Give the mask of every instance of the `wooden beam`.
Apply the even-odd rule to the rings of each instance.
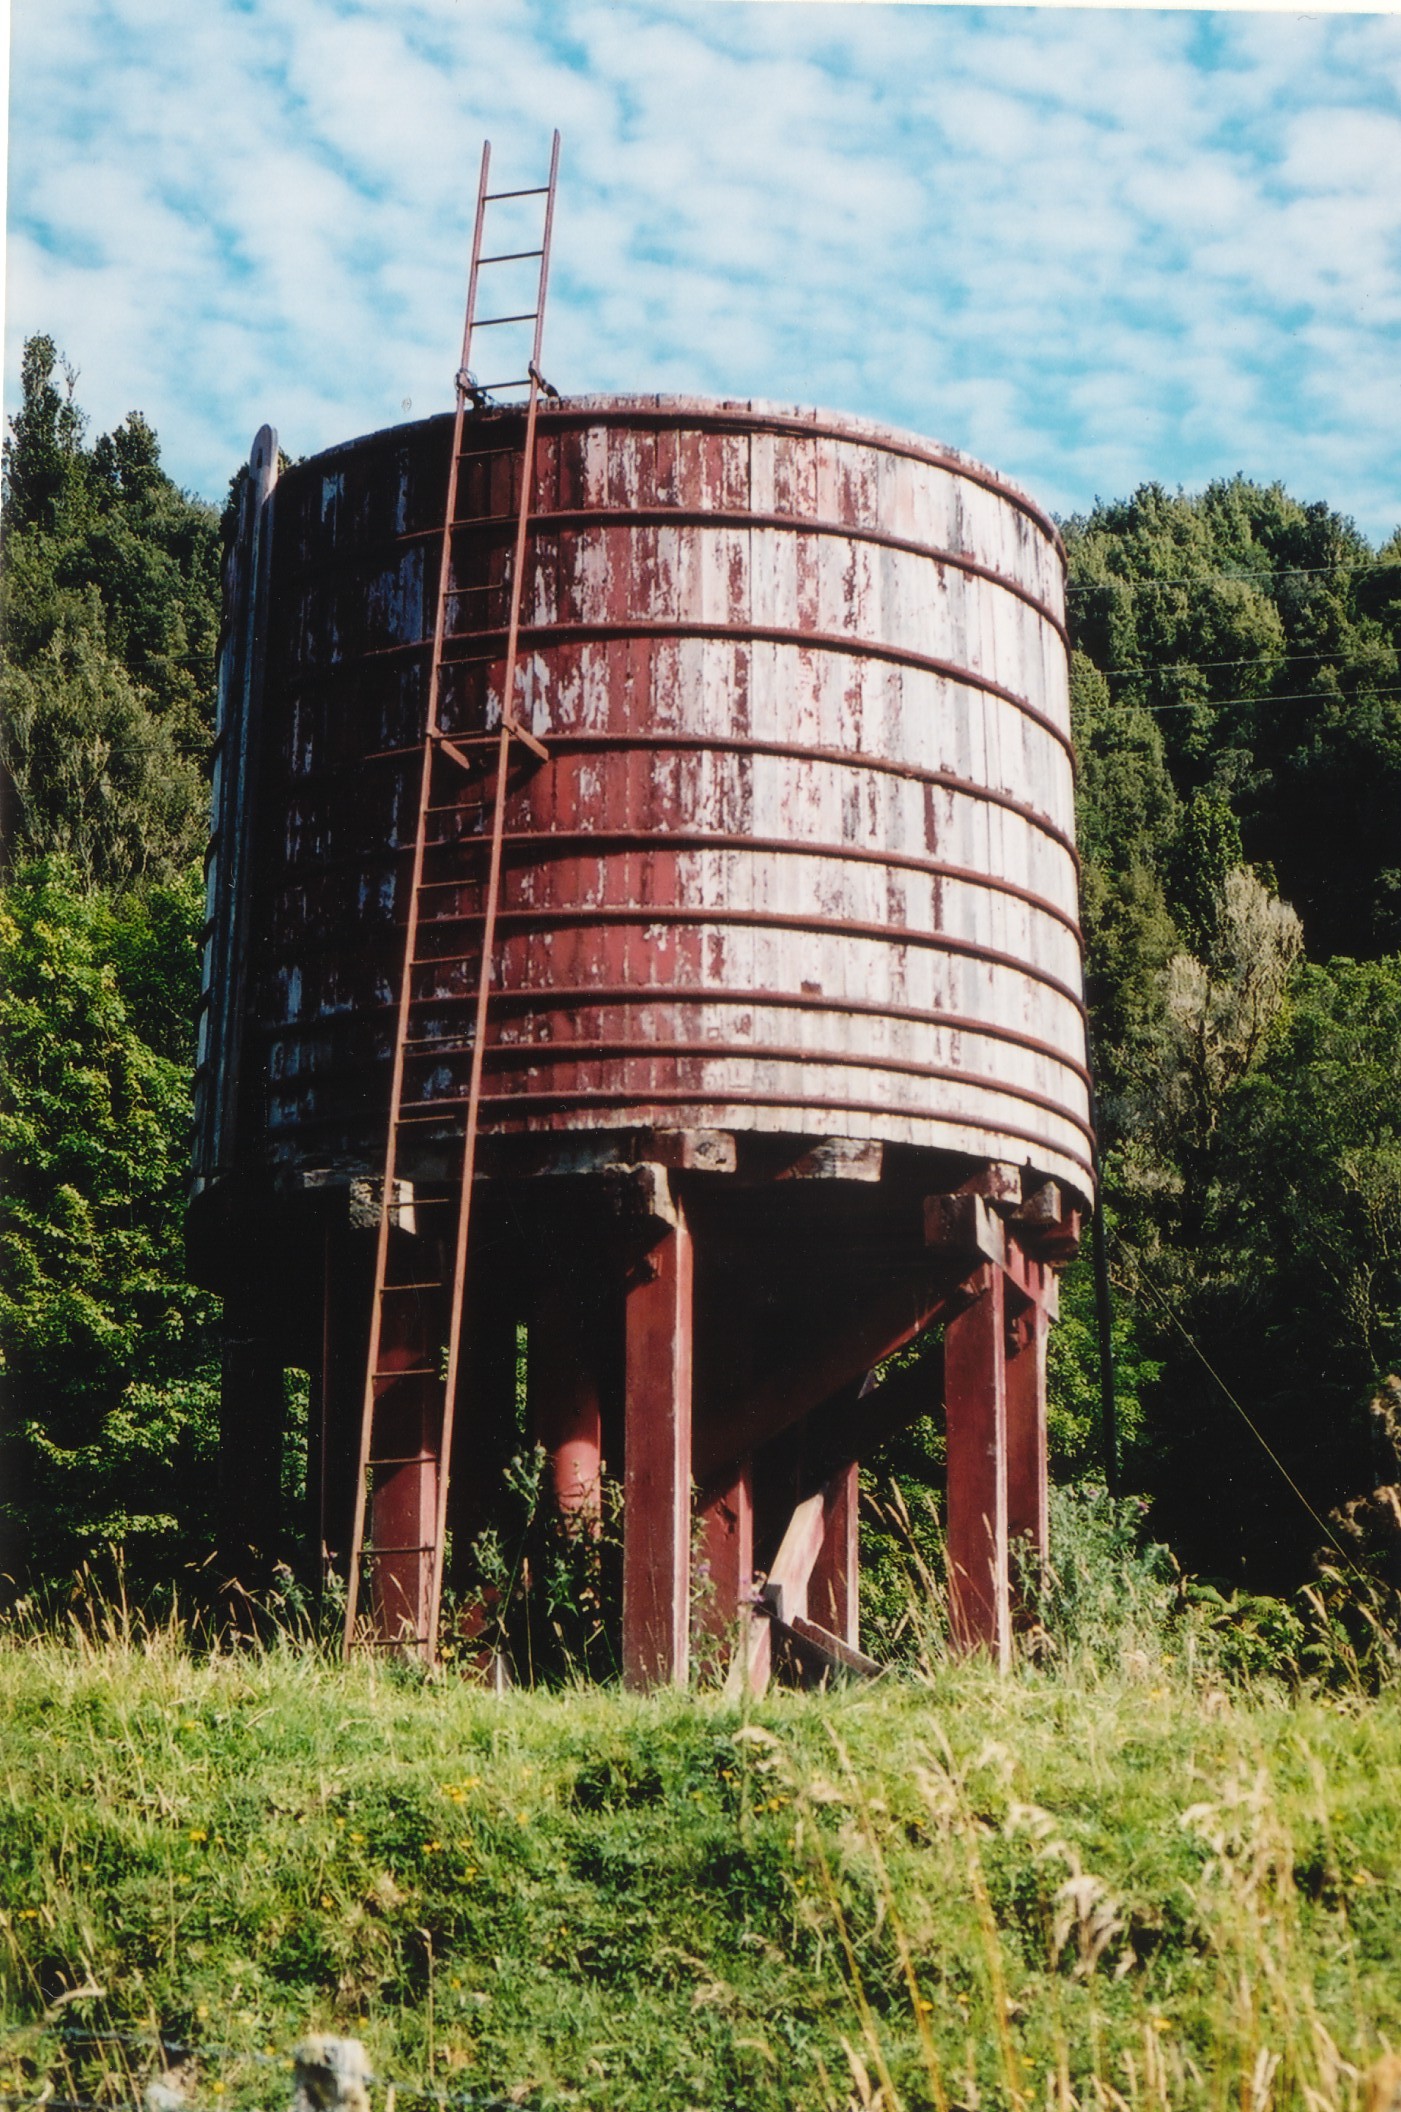
[[[878,1677],[884,1668],[845,1639],[807,1618],[797,1617],[790,1623],[771,1622],[771,1627],[802,1656],[816,1660],[820,1669],[840,1671],[866,1678]]]
[[[829,1399],[853,1379],[858,1379],[956,1306],[960,1298],[959,1284],[938,1264],[896,1281],[859,1313],[814,1345],[798,1363],[768,1377],[696,1428],[696,1474],[704,1491],[723,1485],[735,1462],[754,1453]]]
[[[854,1650],[859,1642],[859,1467],[854,1460],[832,1476],[828,1484],[823,1537],[808,1585],[808,1613],[810,1618]]]
[[[675,1205],[670,1226],[634,1270],[626,1301],[626,1343],[623,1646],[625,1683],[635,1690],[685,1682],[688,1668],[689,1630],[693,1261],[691,1235],[683,1211]]]
[[[808,1149],[774,1175],[777,1181],[810,1180],[843,1180],[869,1183],[878,1182],[882,1176],[884,1147],[880,1141],[867,1139],[825,1138]]]
[[[792,1624],[809,1618],[810,1584],[838,1514],[844,1513],[851,1493],[849,1470],[844,1469],[825,1486],[814,1491],[797,1503],[758,1595],[763,1604],[755,1606],[747,1636],[743,1636],[727,1681],[726,1694],[733,1699],[745,1692],[762,1695],[770,1675],[774,1623]],[[838,1530],[845,1530],[845,1517]]]
[[[1005,1349],[1005,1278],[998,1266],[987,1267],[982,1295],[947,1326],[944,1344],[948,1479],[947,1537],[951,1628],[955,1643],[963,1648],[986,1647],[1004,1669],[1010,1661],[1010,1616],[1008,1562],[1006,1353]]]

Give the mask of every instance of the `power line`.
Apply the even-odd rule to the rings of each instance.
[[[1284,567],[1236,572],[1220,571],[1205,571],[1179,578],[1149,578],[1137,580],[1118,578],[1068,584],[1066,591],[1071,594],[1112,591],[1116,589],[1136,593],[1162,587],[1193,586],[1217,581],[1235,583],[1258,584],[1268,580],[1324,576],[1395,570],[1401,582],[1401,559],[1378,560],[1309,567]]]
[[[1117,1241],[1120,1259],[1126,1261],[1138,1285],[1149,1292],[1192,1350],[1222,1393],[1235,1410],[1315,1523],[1334,1547],[1345,1564],[1361,1579],[1365,1574],[1345,1548],[1330,1525],[1316,1510],[1256,1424],[1207,1357],[1196,1340],[1158,1289],[1142,1271],[1140,1263]]]
[[[1266,652],[1233,658],[1199,662],[1176,659],[1157,665],[1100,666],[1093,662],[1104,675],[1133,675],[1158,676],[1181,671],[1191,671],[1238,666],[1269,666],[1275,668],[1285,665],[1324,662],[1346,664],[1344,655],[1335,650],[1304,653],[1273,655]]]
[[[1390,699],[1401,695],[1401,688],[1392,688],[1368,690],[1365,697],[1341,695],[1337,693],[1301,692],[1278,695],[1265,692],[1220,699],[1206,697],[1161,703],[1142,703],[1120,698],[1117,702],[1151,713],[1185,710],[1209,709],[1219,711],[1243,704],[1281,704],[1299,701],[1352,704]]]

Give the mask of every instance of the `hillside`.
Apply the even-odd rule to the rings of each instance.
[[[1401,1834],[1392,1787],[1401,1754],[1398,1696],[1232,1684],[1211,1667],[1206,1629],[1126,1630],[1112,1653],[1000,1681],[975,1665],[834,1695],[778,1697],[743,1715],[704,1695],[644,1701],[601,1690],[497,1697],[458,1683],[426,1688],[285,1645],[266,1655],[194,1656],[173,1631],[135,1637],[118,1622],[105,1639],[21,1641],[0,1649],[0,1867],[4,2018],[0,2091],[31,2100],[45,2075],[61,2099],[129,2103],[157,2068],[153,2034],[162,2034],[199,2112],[286,2102],[280,2055],[311,2026],[361,2036],[397,2101],[599,2107],[601,2112],[938,2106],[1339,2107],[1357,2104],[1356,2073],[1401,2037]]]

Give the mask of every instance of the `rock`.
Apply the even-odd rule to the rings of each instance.
[[[366,2050],[359,2040],[312,2034],[293,2049],[295,2091],[291,2112],[369,2112],[368,2086],[373,2079]]]

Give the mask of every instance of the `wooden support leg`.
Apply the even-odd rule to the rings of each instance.
[[[753,1587],[753,1496],[752,1467],[747,1461],[737,1470],[727,1488],[713,1492],[700,1513],[700,1560],[707,1568],[710,1591],[703,1608],[706,1625],[713,1634],[727,1638],[733,1635],[743,1602]]]
[[[248,1280],[230,1285],[225,1295],[220,1424],[219,1483],[222,1560],[229,1573],[248,1589],[267,1583],[277,1558],[281,1519],[281,1477],[285,1416],[283,1352],[270,1331],[266,1288]]]
[[[319,1377],[318,1456],[314,1462],[323,1583],[332,1572],[345,1578],[355,1510],[355,1481],[374,1271],[372,1234],[331,1226],[324,1236],[323,1335]]]
[[[625,1683],[634,1690],[686,1682],[689,1654],[690,1501],[692,1390],[692,1248],[689,1230],[678,1206],[675,1221],[638,1269],[628,1291],[626,1317],[623,1645]]]
[[[1011,1658],[1007,1530],[1007,1412],[1004,1275],[993,1263],[983,1271],[984,1287],[976,1302],[948,1324],[944,1347],[948,1480],[947,1534],[951,1625],[955,1644],[963,1648],[987,1647],[1004,1669]]]
[[[596,1526],[601,1510],[602,1434],[601,1389],[596,1342],[598,1301],[592,1285],[555,1272],[539,1284],[533,1306],[530,1337],[529,1384],[530,1409],[535,1437],[548,1456],[556,1503],[561,1513]]]
[[[808,1586],[807,1617],[854,1648],[859,1646],[858,1574],[859,1466],[854,1461],[839,1472],[827,1486],[822,1542]]]
[[[1009,1300],[1006,1382],[1007,1406],[1007,1498],[1009,1542],[1024,1542],[1023,1557],[1038,1567],[1049,1557],[1048,1492],[1046,1428],[1046,1357],[1049,1315],[1041,1300]]]
[[[374,1560],[374,1622],[377,1635],[385,1641],[426,1637],[428,1632],[441,1444],[439,1389],[433,1377],[421,1375],[426,1360],[435,1354],[436,1334],[429,1316],[407,1300],[389,1300],[379,1348],[379,1369],[386,1373],[404,1372],[404,1377],[380,1381],[380,1402],[376,1417],[377,1457],[386,1462],[373,1470],[370,1545],[378,1551]]]
[[[517,1321],[515,1311],[499,1285],[488,1283],[468,1292],[448,1494],[447,1524],[453,1543],[454,1565],[469,1552],[472,1541],[490,1524],[505,1466],[522,1441],[516,1418]]]

